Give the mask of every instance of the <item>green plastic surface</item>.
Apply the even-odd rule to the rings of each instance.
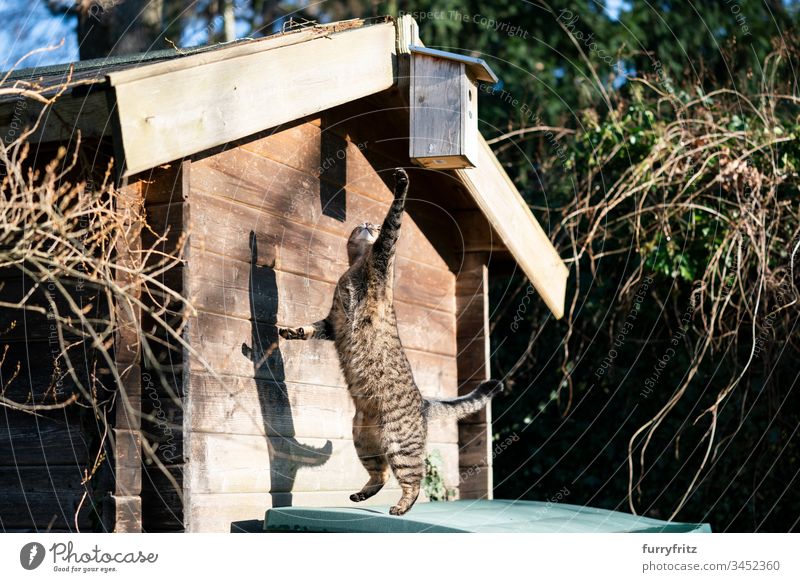
[[[264,529],[269,532],[293,532],[442,533],[446,532],[511,533],[535,532],[540,533],[711,533],[709,524],[693,524],[663,521],[619,512],[559,503],[495,500],[461,500],[453,502],[417,503],[407,515],[399,517],[389,515],[387,507],[352,507],[334,508],[290,507],[269,509],[266,514]]]

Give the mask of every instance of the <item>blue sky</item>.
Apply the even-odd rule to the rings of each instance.
[[[76,35],[77,17],[63,15],[55,16],[50,13],[44,0],[0,0],[0,22],[5,23],[0,30],[0,70],[7,70],[20,58],[33,48],[47,46],[56,46],[63,40],[63,46],[51,51],[35,55],[24,61],[23,68],[69,62],[78,60],[78,47]],[[194,31],[190,26],[181,42],[181,46],[193,46],[206,43],[207,37],[203,25],[198,25]],[[621,12],[630,8],[628,0],[606,0],[606,11],[611,18],[617,19]],[[247,34],[247,25],[241,22],[237,32],[242,35]]]
[[[607,0],[605,3],[605,10],[609,17],[616,20],[618,19],[622,11],[630,10],[631,6],[630,2],[623,0]]]
[[[26,60],[20,67],[26,67],[75,61],[78,57],[78,47],[76,35],[76,17],[52,16],[43,0],[0,0],[0,21],[4,24],[0,30],[0,70],[6,70],[12,67],[17,60],[22,57],[33,48],[58,45],[63,39],[64,43],[62,47],[50,52],[35,55]]]
[[[75,31],[77,22],[75,16],[54,16],[47,10],[45,0],[0,0],[0,22],[4,23],[0,31],[0,70],[7,70],[20,58],[33,48],[58,45],[63,40],[64,45],[55,50],[33,56],[22,65],[27,67],[76,61],[78,57],[78,48]],[[190,26],[181,40],[181,46],[195,46],[207,42],[207,35],[204,25],[200,24],[194,29]],[[623,12],[631,9],[630,0],[605,0],[605,11],[612,19],[618,19]],[[247,34],[247,24],[243,21],[238,23],[237,33],[241,35]],[[783,0],[786,5],[797,5],[797,0]]]
[[[34,48],[49,46],[55,47],[63,40],[64,44],[60,48],[30,57],[20,67],[24,68],[77,61],[79,56],[76,32],[77,18],[71,15],[52,15],[46,6],[46,0],[0,0],[0,22],[4,23],[0,31],[0,70],[6,70],[13,66],[16,61]],[[208,40],[208,32],[204,23],[197,23],[197,26],[188,25],[179,46],[185,47],[205,44]],[[249,24],[240,20],[237,24],[237,34],[244,37],[249,31]],[[222,25],[222,20],[219,16],[216,23],[218,30]]]

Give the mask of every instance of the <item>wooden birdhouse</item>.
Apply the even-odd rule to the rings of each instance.
[[[497,83],[498,78],[488,65],[481,59],[413,45],[410,49],[411,55],[410,111],[409,156],[414,163],[424,167],[440,169],[459,169],[475,167],[478,147],[478,119],[477,98],[479,81]]]

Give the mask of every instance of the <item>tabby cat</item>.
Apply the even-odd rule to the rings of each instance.
[[[361,490],[349,497],[354,502],[366,500],[379,492],[388,480],[390,467],[402,489],[401,500],[389,510],[392,515],[402,515],[412,507],[418,496],[423,476],[427,420],[442,417],[461,418],[479,410],[504,386],[494,379],[484,382],[468,395],[451,399],[424,399],[416,385],[399,337],[393,303],[393,286],[395,254],[410,181],[405,171],[397,168],[394,173],[394,200],[382,226],[365,223],[355,228],[348,240],[347,249],[350,267],[338,281],[331,309],[326,318],[309,325],[295,328],[279,327],[279,334],[286,339],[333,339],[341,367],[356,409],[353,425],[353,439],[359,458],[369,474],[369,480]]]

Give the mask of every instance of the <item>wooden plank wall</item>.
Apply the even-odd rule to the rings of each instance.
[[[141,339],[142,309],[134,302],[118,301],[115,306],[115,318],[117,325],[114,340],[114,363],[119,374],[118,395],[116,399],[110,445],[114,466],[114,489],[108,500],[107,520],[114,520],[107,529],[122,533],[138,533],[142,531],[142,510],[141,501],[142,479],[141,416]],[[142,250],[141,232],[143,228],[142,208],[144,183],[139,179],[130,184],[123,185],[119,190],[116,210],[121,217],[124,233],[116,243],[116,258],[119,264],[129,267],[130,273],[119,269],[116,275],[117,284],[127,289],[136,300],[141,297],[142,280],[136,274],[137,256]]]
[[[261,519],[269,506],[349,504],[348,494],[359,490],[368,477],[356,456],[351,437],[353,411],[331,341],[278,341],[274,324],[301,325],[326,316],[336,281],[346,268],[346,240],[354,225],[364,221],[381,223],[393,195],[380,176],[390,181],[392,162],[385,160],[386,173],[380,175],[364,155],[370,144],[356,143],[344,135],[344,126],[322,132],[320,121],[311,121],[193,162],[189,173],[190,239],[187,289],[198,311],[189,328],[189,339],[217,374],[211,374],[198,358],[191,358],[186,416],[185,521],[189,531],[230,531],[241,521]],[[428,396],[453,396],[457,393],[455,276],[409,216],[400,240],[395,297],[401,336],[420,388]],[[431,426],[429,447],[441,451],[448,486],[458,487],[458,431],[455,423]],[[371,503],[390,504],[400,495],[394,479]]]
[[[490,377],[490,367],[488,327],[488,254],[484,252],[469,252],[464,254],[464,261],[456,281],[456,306],[458,317],[457,329],[459,390],[462,395],[470,392],[481,382]],[[491,402],[486,408],[459,421],[460,470],[459,474],[462,498],[492,498],[493,481],[491,447]]]
[[[0,532],[17,531],[75,531],[76,525],[83,531],[92,531],[91,502],[83,506],[76,520],[76,511],[86,489],[82,486],[83,471],[91,466],[97,451],[97,431],[90,414],[86,414],[86,409],[72,405],[62,409],[39,412],[37,416],[0,405]],[[38,318],[18,312],[13,316],[3,309],[1,347],[5,355],[0,372],[0,389],[4,397],[15,402],[50,404],[67,400],[76,390],[72,382],[56,369],[54,362],[59,347],[34,326],[27,337],[8,333],[7,323],[12,316],[21,329],[27,323],[35,324]],[[7,286],[0,293],[4,301],[14,296]],[[3,283],[9,283],[8,273],[4,273]]]
[[[83,407],[74,403],[63,408],[37,411],[37,415],[0,405],[0,532],[10,531],[63,532],[100,530],[103,496],[108,490],[109,462],[101,462],[93,478],[84,484],[85,471],[92,471],[100,444],[101,424],[82,398]],[[68,401],[79,393],[63,362],[56,363],[60,350],[55,324],[48,314],[9,308],[0,308],[0,394],[9,401],[26,404],[51,405]],[[11,303],[19,302],[32,291],[33,283],[16,268],[0,269],[0,301]],[[69,351],[75,370],[84,386],[91,386],[90,376],[96,372],[101,381],[107,380],[88,346],[77,344]],[[87,285],[81,287],[62,281],[77,304],[88,309],[89,316],[103,318],[96,292]],[[99,185],[109,150],[104,143],[85,141],[84,153],[96,162],[94,181]],[[28,299],[27,304],[48,309],[50,304],[43,289],[39,288]],[[39,170],[55,156],[55,147],[40,146],[37,152]],[[69,312],[68,304],[53,285],[47,289],[62,315]],[[77,167],[68,179],[74,181],[86,178],[83,167]],[[64,333],[68,343],[77,337]]]
[[[184,372],[185,356],[183,348],[174,341],[157,334],[164,339],[167,346],[157,351],[161,369],[143,368],[141,377],[142,437],[145,451],[142,476],[142,527],[145,532],[175,532],[184,530],[183,493],[183,473],[185,465],[183,439],[185,399]],[[188,162],[165,165],[136,176],[142,183],[148,229],[142,231],[142,243],[145,248],[155,248],[164,254],[173,255],[178,252],[180,239],[185,235],[185,224],[189,209],[185,202],[188,192]],[[160,276],[160,282],[183,294],[186,269],[180,264]],[[146,329],[153,327],[145,314],[143,324]],[[167,239],[158,244],[155,237],[165,235]],[[180,306],[174,305],[173,310],[177,316]]]
[[[99,498],[94,489],[99,479],[83,484],[84,471],[91,468],[97,453],[101,428],[87,408],[72,404],[59,409],[38,411],[36,415],[0,404],[0,531],[91,531],[97,520],[92,517],[93,507]],[[0,393],[7,401],[24,404],[52,405],[69,401],[78,391],[63,362],[55,363],[60,350],[55,326],[46,314],[3,307],[0,311]],[[0,300],[11,303],[22,300],[32,289],[32,281],[19,275],[19,271],[7,269],[0,272]],[[93,369],[93,356],[80,345],[69,351],[76,371],[84,385],[90,385],[89,375]],[[73,298],[80,306],[94,304],[94,293],[86,288],[71,287]],[[40,289],[29,296],[28,305],[46,307],[49,303]],[[50,291],[61,313],[68,313],[68,306],[53,286]],[[77,512],[85,491],[89,496]],[[66,341],[77,339],[66,334]]]

